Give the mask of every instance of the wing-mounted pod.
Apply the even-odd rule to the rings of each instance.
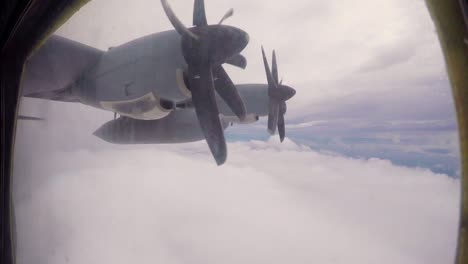
[[[227,116],[220,114],[220,117],[223,121],[232,125],[233,124],[251,124],[256,122],[259,120],[259,116],[251,113],[246,115],[245,119],[241,120],[237,117],[235,116]]]
[[[108,142],[118,144],[159,144],[182,143],[204,140],[204,135],[199,124],[194,110],[185,109],[171,111],[165,118],[156,120],[138,120],[123,116],[108,122],[103,125],[92,134]],[[229,125],[224,120],[221,124],[224,130]]]

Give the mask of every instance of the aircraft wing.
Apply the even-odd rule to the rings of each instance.
[[[45,43],[34,52],[26,62],[22,80],[22,96],[70,102],[77,101],[70,92],[70,86],[88,69],[96,64],[104,52],[89,46],[53,34]]]
[[[247,115],[260,116],[264,116],[268,115],[268,104],[269,100],[268,93],[268,85],[264,84],[237,84],[236,88],[245,105]],[[232,117],[236,116],[225,102],[219,97],[217,97],[217,104],[219,108],[220,113],[226,117]],[[217,84],[217,80],[215,80],[215,85]]]

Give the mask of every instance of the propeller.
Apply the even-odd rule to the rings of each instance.
[[[285,125],[284,116],[287,110],[286,101],[293,97],[296,93],[295,89],[288,86],[282,84],[282,80],[278,83],[278,72],[277,61],[275,51],[273,51],[272,58],[272,67],[271,72],[264,50],[262,46],[262,52],[264,65],[267,78],[268,86],[268,94],[269,98],[268,111],[268,130],[270,134],[274,134],[277,126],[281,143],[284,139],[285,135]]]
[[[190,28],[185,27],[174,13],[166,0],[160,0],[167,16],[174,28],[181,36],[181,43],[182,53],[188,66],[187,73],[188,85],[192,95],[192,100],[200,126],[211,151],[218,165],[224,164],[227,156],[227,150],[222,126],[219,116],[219,112],[215,98],[215,90],[241,121],[245,119],[246,113],[244,104],[235,86],[222,66],[222,64],[227,62],[240,67],[245,67],[247,61],[239,53],[245,48],[249,41],[248,34],[242,30],[234,27],[220,24],[208,25],[204,5],[204,0],[195,0],[193,16],[193,23],[194,27]],[[220,23],[233,14],[232,8],[221,19]],[[214,85],[214,76],[220,80],[220,85]]]

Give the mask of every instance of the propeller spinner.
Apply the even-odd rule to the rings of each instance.
[[[218,165],[223,164],[227,157],[227,149],[224,136],[224,132],[219,117],[219,112],[215,98],[215,90],[237,116],[241,120],[245,120],[246,112],[244,104],[235,86],[221,64],[229,63],[242,68],[246,67],[246,59],[239,53],[245,48],[249,41],[249,35],[242,30],[231,26],[221,25],[222,21],[233,14],[232,8],[225,14],[219,24],[208,25],[203,0],[195,0],[193,18],[194,27],[190,28],[185,27],[174,13],[166,0],[161,0],[165,13],[175,29],[182,37],[181,49],[188,66],[188,83],[191,90],[193,104],[203,133],[211,151]],[[213,75],[222,80],[222,85],[214,86]]]
[[[284,139],[285,135],[285,125],[284,116],[287,110],[286,101],[293,97],[296,93],[295,89],[288,86],[282,84],[282,81],[278,82],[278,70],[276,56],[275,51],[273,51],[272,60],[272,68],[271,72],[269,66],[264,50],[262,46],[262,53],[264,65],[268,83],[269,106],[268,119],[268,130],[270,134],[274,134],[277,126],[281,143]]]

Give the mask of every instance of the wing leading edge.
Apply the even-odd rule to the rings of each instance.
[[[26,62],[22,82],[22,96],[70,102],[77,101],[69,91],[69,87],[87,70],[96,64],[104,52],[89,46],[56,35],[52,35]]]

